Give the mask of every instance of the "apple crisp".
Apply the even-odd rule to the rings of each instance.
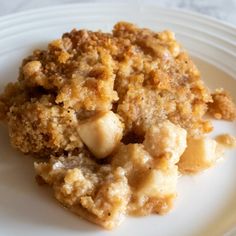
[[[10,139],[13,147],[25,154],[29,154],[41,158],[34,165],[38,182],[44,182],[53,188],[56,199],[63,205],[78,215],[107,229],[111,229],[119,225],[127,214],[132,215],[165,214],[172,208],[176,193],[176,187],[179,173],[195,173],[211,167],[222,154],[222,143],[232,143],[233,137],[222,137],[215,140],[205,137],[213,128],[210,120],[203,117],[207,112],[217,119],[234,120],[236,116],[236,108],[231,98],[222,88],[211,94],[201,79],[199,71],[190,58],[188,54],[176,40],[174,33],[170,31],[156,32],[124,22],[118,22],[111,33],[95,32],[87,30],[76,30],[63,34],[62,38],[51,42],[46,50],[36,50],[22,62],[17,82],[8,84],[0,97],[0,119],[8,125]]]

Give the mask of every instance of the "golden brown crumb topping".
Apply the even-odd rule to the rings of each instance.
[[[213,103],[209,103],[208,108],[209,113],[215,118],[218,119],[222,119],[231,121],[235,120],[236,116],[236,107],[232,100],[232,99],[228,93],[222,89],[217,89],[212,95]]]
[[[37,153],[50,148],[56,152],[58,148],[69,149],[80,147],[81,143],[67,140],[62,146],[55,136],[56,128],[48,128],[48,124],[43,124],[31,129],[34,122],[40,124],[39,109],[45,116],[51,112],[59,113],[53,122],[60,124],[58,134],[69,127],[71,136],[77,137],[77,130],[73,128],[77,121],[100,112],[112,110],[121,116],[125,125],[125,134],[132,132],[143,136],[147,129],[153,125],[168,119],[188,130],[190,134],[195,134],[208,132],[212,129],[209,121],[204,121],[202,117],[206,111],[208,102],[211,101],[211,96],[201,80],[199,72],[187,54],[176,41],[173,33],[169,31],[157,33],[147,29],[142,29],[128,23],[121,22],[115,25],[112,33],[95,32],[84,30],[74,30],[69,33],[64,34],[62,38],[51,42],[46,50],[37,50],[30,56],[23,61],[18,81],[14,84],[9,84],[0,100],[1,119],[7,119],[11,133],[12,143],[23,152]],[[15,128],[14,119],[18,120],[19,124]],[[24,139],[18,130],[24,130]],[[45,98],[49,101],[47,105],[43,105]],[[24,116],[15,116],[23,111]],[[71,113],[65,116],[68,109]],[[47,138],[52,140],[48,145]],[[31,114],[35,114],[36,118],[34,119]]]
[[[83,144],[78,133],[78,120],[75,111],[69,108],[67,109],[57,105],[52,105],[50,96],[45,95],[40,97],[40,99],[32,99],[20,105],[12,105],[8,114],[8,119],[9,133],[11,140],[13,146],[19,149],[24,153],[31,153],[43,156],[49,155],[54,152],[72,151],[77,148],[82,148]]]
[[[220,134],[222,135],[218,135],[216,138],[216,141],[220,144],[227,147],[232,148],[236,147],[236,137],[233,136],[228,134]]]
[[[57,200],[70,209],[75,212],[106,228],[110,229],[120,224],[123,219],[126,212],[127,206],[130,196],[130,192],[126,177],[125,176],[124,171],[121,167],[113,168],[109,165],[99,165],[95,162],[87,155],[81,152],[78,156],[74,156],[55,158],[52,157],[48,163],[43,163],[35,164],[36,173],[42,177],[46,183],[50,184],[54,189]]]
[[[124,22],[118,22],[111,33],[96,32],[75,29],[49,44],[47,49],[34,51],[32,55],[24,59],[20,68],[18,81],[7,85],[4,92],[0,97],[0,119],[8,124],[10,138],[13,146],[24,153],[47,157],[46,161],[34,164],[38,182],[51,185],[58,201],[77,214],[108,229],[113,228],[120,224],[126,214],[143,215],[154,213],[163,214],[170,210],[176,195],[176,187],[178,176],[178,170],[195,172],[210,167],[218,158],[217,141],[206,139],[201,135],[212,130],[211,122],[203,118],[209,106],[209,112],[218,118],[233,120],[236,115],[235,107],[231,99],[224,91],[216,92],[211,96],[200,77],[200,73],[186,52],[176,40],[173,32],[165,31],[159,33]],[[188,148],[186,142],[188,136]]]

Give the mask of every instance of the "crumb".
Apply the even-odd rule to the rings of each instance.
[[[227,92],[222,89],[217,89],[212,95],[213,103],[209,103],[208,106],[208,113],[217,119],[222,119],[231,121],[235,120],[236,116],[236,107],[231,97]]]
[[[47,184],[44,180],[40,175],[36,175],[35,178],[36,181],[38,185],[42,186]]]
[[[228,134],[220,134],[222,135],[218,135],[216,138],[216,141],[221,144],[229,148],[235,148],[236,146],[236,137],[233,136]]]

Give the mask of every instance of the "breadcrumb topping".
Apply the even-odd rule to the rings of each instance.
[[[8,125],[11,144],[23,153],[43,157],[35,166],[38,183],[52,186],[56,200],[80,216],[107,229],[111,229],[119,225],[127,214],[137,215],[160,214],[166,213],[173,207],[179,170],[195,172],[206,169],[214,164],[218,157],[216,140],[205,139],[204,135],[213,129],[210,120],[203,118],[207,111],[218,119],[234,120],[236,116],[236,109],[229,95],[223,89],[211,94],[201,79],[199,71],[181,45],[176,41],[174,33],[170,31],[156,32],[124,22],[118,22],[111,33],[96,32],[76,29],[51,42],[45,50],[37,49],[22,62],[17,82],[8,84],[0,98],[0,119]],[[234,141],[228,137],[218,138],[227,145]]]

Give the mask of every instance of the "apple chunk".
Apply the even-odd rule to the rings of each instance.
[[[82,140],[87,146],[92,153],[93,153],[95,157],[100,158],[104,158],[111,154],[120,142],[123,134],[123,124],[117,115],[111,111],[98,115],[87,120],[80,124],[79,129],[79,134]]]
[[[214,165],[217,160],[221,155],[218,151],[218,145],[216,141],[212,139],[206,138],[198,138],[196,139],[190,138],[187,143],[187,147],[185,151],[181,157],[179,162],[178,165],[181,172],[193,172],[191,173],[202,171]]]
[[[141,183],[141,184],[138,190],[138,193],[149,197],[156,197],[163,198],[171,195],[175,195],[176,193],[176,189],[178,174],[178,168],[175,164],[168,169],[166,170],[159,169],[159,170],[152,169],[145,177]]]

